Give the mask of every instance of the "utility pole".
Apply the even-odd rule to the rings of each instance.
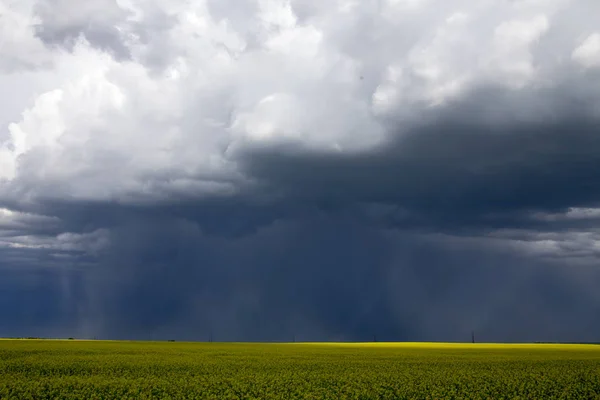
[[[472,331],[471,340],[472,338],[472,343],[475,343],[475,338],[474,331]]]

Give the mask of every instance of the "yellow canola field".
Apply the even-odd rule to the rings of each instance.
[[[301,343],[279,344],[148,342],[55,340],[1,340],[0,345],[0,399],[370,399],[600,399],[600,345],[519,344],[401,343]]]

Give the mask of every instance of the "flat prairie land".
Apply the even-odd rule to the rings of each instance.
[[[595,345],[398,343],[300,343],[278,344],[149,342],[54,340],[0,340],[0,399],[370,399],[600,399],[600,346]]]

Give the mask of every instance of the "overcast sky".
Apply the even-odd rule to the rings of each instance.
[[[205,340],[309,340],[470,340],[472,330],[480,341],[600,341],[600,3],[596,0],[169,0],[0,0],[0,336],[21,336]]]

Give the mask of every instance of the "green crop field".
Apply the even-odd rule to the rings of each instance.
[[[600,345],[524,345],[379,343],[375,344],[231,344],[203,343],[21,340],[0,340],[0,399],[142,399],[157,398],[218,399],[285,399],[298,398],[321,399],[548,399],[600,399]]]

